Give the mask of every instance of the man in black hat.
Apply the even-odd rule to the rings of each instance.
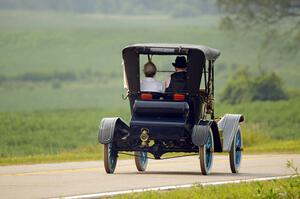
[[[175,71],[171,76],[169,83],[166,83],[166,92],[171,92],[182,93],[187,91],[187,82],[186,84],[187,76],[187,70],[186,72],[187,66],[187,62],[185,57],[183,56],[177,56],[175,61],[176,62],[171,64],[175,67]]]

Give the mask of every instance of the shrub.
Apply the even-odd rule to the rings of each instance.
[[[249,78],[249,74],[248,71],[244,70],[241,70],[237,72],[233,77],[237,77],[236,78],[232,78],[225,87],[225,88],[221,95],[221,100],[232,104],[239,103],[244,101],[248,101],[248,100],[250,97],[251,93],[249,87],[251,86],[252,82],[251,78]]]
[[[275,101],[289,98],[284,90],[282,80],[274,73],[272,73],[267,75],[262,75],[256,78],[255,77],[256,80],[253,84],[253,88],[252,101],[257,101],[255,100],[264,101],[268,100],[272,101]]]
[[[246,69],[242,69],[235,73],[232,78],[225,87],[224,91],[221,94],[221,100],[229,103],[233,104],[250,101],[274,101],[288,99],[288,94],[284,91],[283,83],[279,76],[274,73],[268,74],[264,73],[264,72],[257,76],[251,75]]]

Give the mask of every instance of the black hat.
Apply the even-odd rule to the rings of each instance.
[[[187,66],[186,58],[183,56],[177,56],[175,62],[176,63],[172,63],[173,66],[179,68],[186,68]]]

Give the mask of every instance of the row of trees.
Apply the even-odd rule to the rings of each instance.
[[[179,1],[167,0],[154,1],[144,0],[0,0],[0,9],[14,9],[37,10],[46,10],[63,11],[79,13],[93,13],[116,14],[170,14],[174,16],[190,16],[215,13],[217,10],[215,4],[213,0],[183,0]]]

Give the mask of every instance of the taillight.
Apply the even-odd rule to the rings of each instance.
[[[174,94],[173,96],[173,100],[176,101],[184,101],[185,99],[185,95],[183,94]]]
[[[148,93],[142,93],[141,95],[141,99],[144,100],[152,100],[153,96],[152,98],[152,94]]]

